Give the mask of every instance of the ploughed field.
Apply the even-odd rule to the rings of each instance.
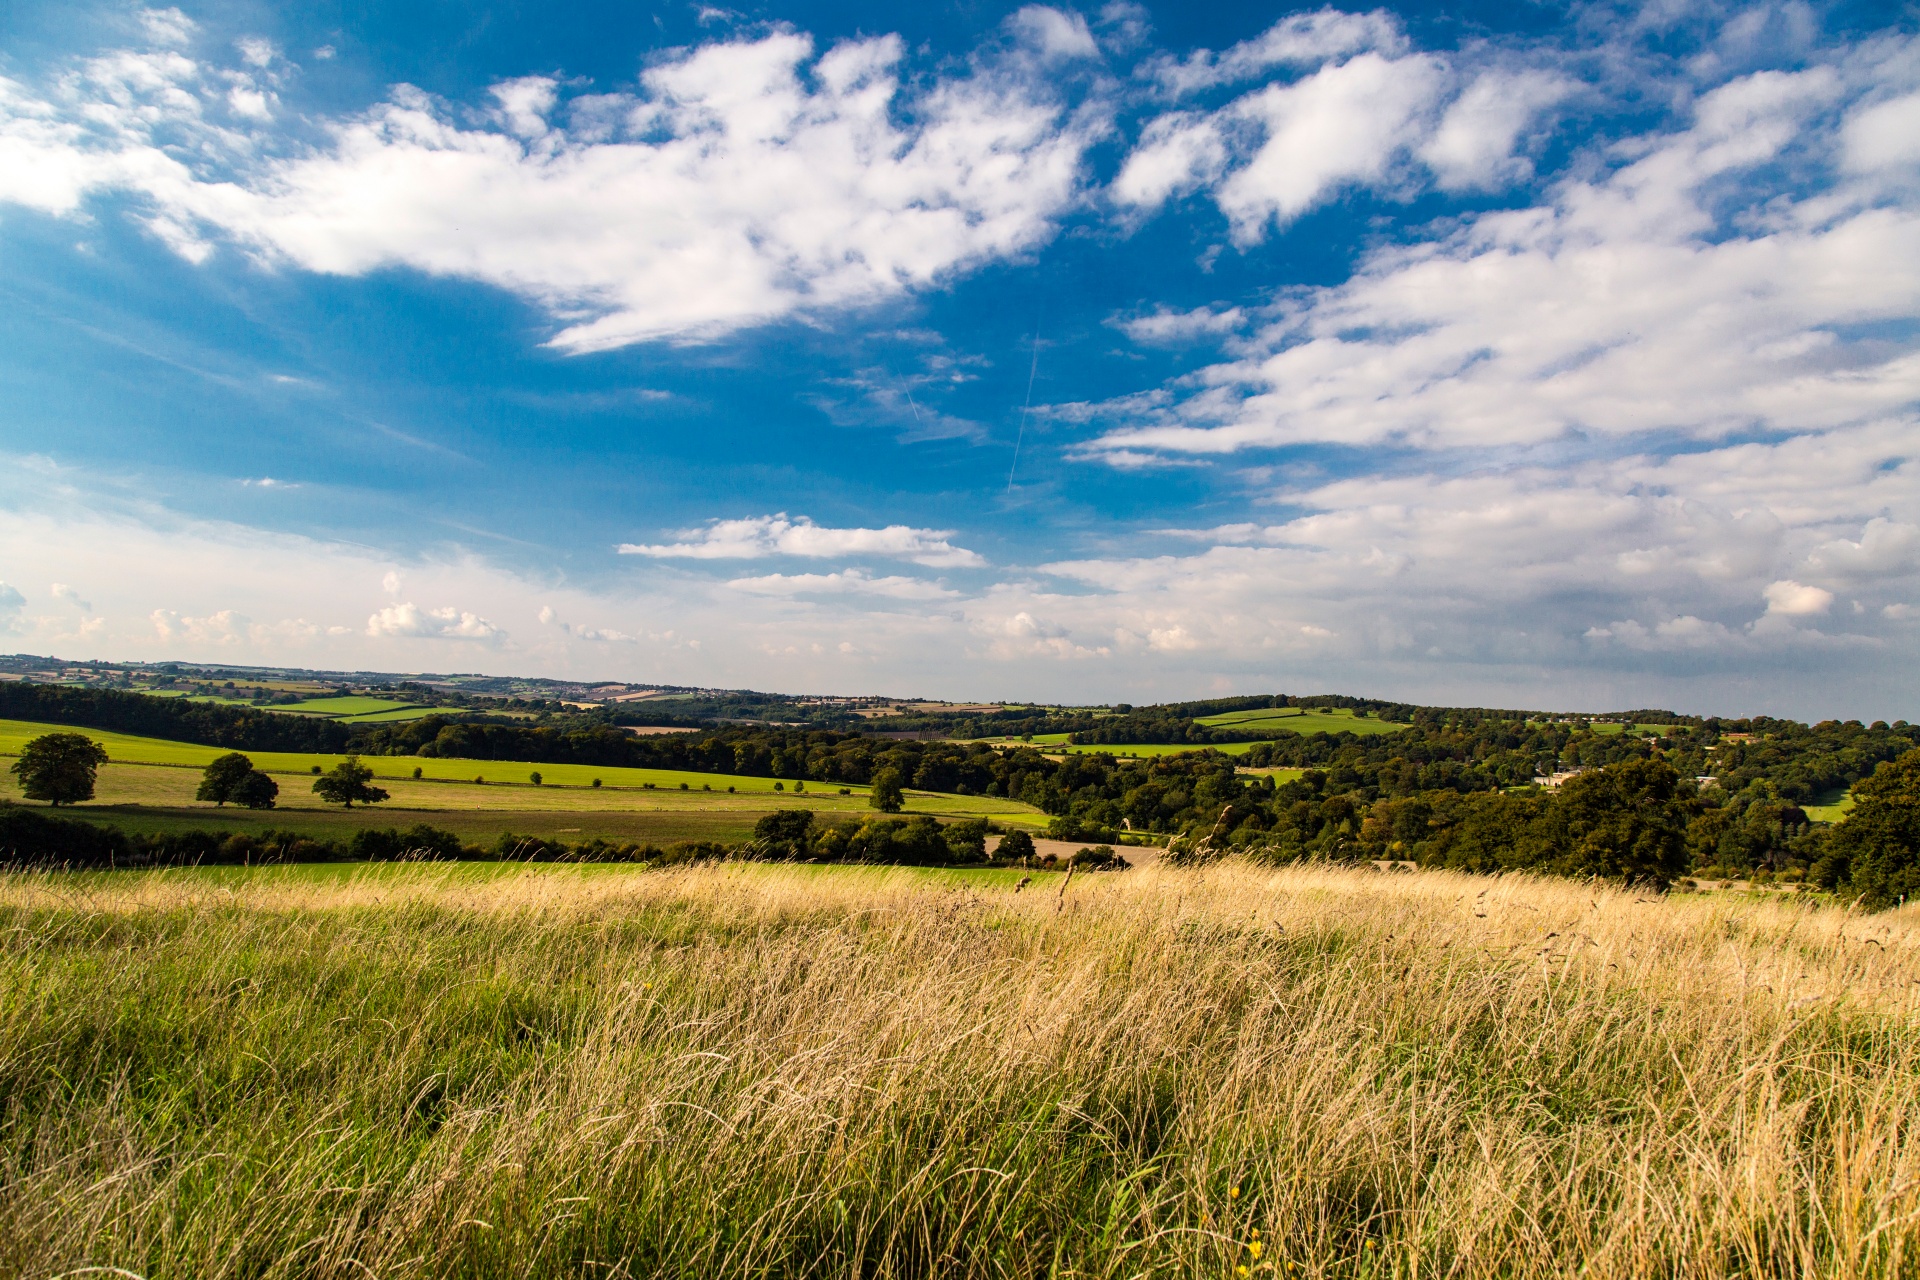
[[[1711,895],[1659,898],[1564,881],[1227,865],[1075,877],[748,864],[665,870],[487,864],[268,868],[0,877],[0,1275],[505,1277],[650,1276],[1721,1276],[1912,1274],[1920,1213],[1920,917],[1913,908],[1868,918],[1798,902]]]
[[[505,830],[578,843],[598,837],[616,841],[745,840],[758,818],[776,808],[811,808],[823,816],[870,814],[868,787],[813,782],[797,793],[792,782],[752,776],[562,764],[361,756],[391,800],[351,811],[325,805],[311,790],[315,764],[328,770],[346,757],[321,753],[244,752],[257,766],[273,775],[281,790],[275,810],[249,811],[194,802],[202,768],[226,749],[69,726],[0,720],[0,800],[22,798],[18,780],[3,768],[28,740],[48,732],[80,732],[102,744],[110,759],[99,771],[94,801],[61,809],[67,815],[101,820],[135,831],[207,830],[256,833],[269,829],[340,837],[366,827],[406,826],[421,821],[486,844]],[[1048,818],[1037,809],[1014,800],[908,790],[903,814],[953,818],[986,817],[1003,824],[1042,829]]]

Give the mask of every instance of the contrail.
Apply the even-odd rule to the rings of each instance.
[[[1024,429],[1030,410],[1032,394],[1037,373],[1037,359],[1040,336],[1036,325],[1034,337],[1029,379],[1025,402],[1023,406],[1012,464],[1010,468],[1006,491],[1010,494],[1024,436]]]

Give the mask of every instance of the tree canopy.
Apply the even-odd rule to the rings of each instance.
[[[56,732],[36,737],[24,745],[11,770],[18,778],[25,798],[45,801],[52,805],[70,804],[91,800],[94,795],[98,767],[109,760],[105,749],[83,733]]]
[[[370,785],[373,774],[372,770],[359,763],[357,757],[350,757],[313,782],[312,791],[329,803],[338,803],[349,809],[357,801],[367,805],[389,799],[389,793],[384,789]]]

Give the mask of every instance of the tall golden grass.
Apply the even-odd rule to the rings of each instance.
[[[1785,899],[1645,895],[1563,881],[1230,865],[1036,881],[881,871],[733,866],[669,872],[376,870],[343,877],[276,871],[0,881],[0,1274],[49,1277],[109,1266],[141,1277],[744,1276],[1893,1276],[1917,1271],[1920,935],[1913,912],[1865,917]]]

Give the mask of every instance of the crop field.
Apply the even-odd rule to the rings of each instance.
[[[582,841],[597,837],[619,840],[745,839],[757,818],[775,808],[810,808],[825,814],[869,815],[867,787],[809,783],[803,793],[769,778],[682,771],[399,757],[362,757],[391,800],[348,812],[326,806],[310,791],[315,764],[326,770],[346,757],[317,754],[246,752],[281,785],[278,807],[265,811],[237,811],[194,802],[201,769],[225,750],[84,728],[110,755],[99,773],[95,800],[65,811],[137,831],[201,829],[256,832],[271,829],[340,836],[362,828],[427,823],[485,843],[505,830]],[[986,817],[1000,823],[1040,829],[1047,816],[1019,801],[908,790],[904,814],[956,819]],[[0,720],[0,757],[16,755],[27,739],[67,727]],[[0,799],[20,799],[18,782],[11,774],[0,770]]]
[[[1364,736],[1400,731],[1407,726],[1382,721],[1369,717],[1357,717],[1345,709],[1270,708],[1227,713],[1197,718],[1197,723],[1218,727],[1231,727],[1237,730],[1257,732],[1292,732],[1301,734],[1350,732]]]
[[[1871,917],[1772,896],[1639,894],[1581,883],[1228,864],[1077,877],[728,864],[685,870],[501,866],[237,869],[0,878],[0,1275],[177,1277],[1234,1277],[1891,1276],[1913,1274],[1920,1238],[1920,908]]]

